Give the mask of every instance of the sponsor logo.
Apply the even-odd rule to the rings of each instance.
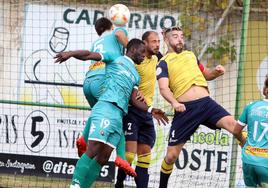
[[[178,139],[174,139],[170,138],[169,141],[169,143],[176,142],[178,141]]]
[[[71,165],[66,162],[63,162],[61,161],[54,164],[53,161],[49,160],[46,160],[43,164],[43,171],[47,173],[64,174],[72,174],[74,173],[75,165]]]
[[[31,112],[26,119],[24,123],[23,134],[23,136],[25,144],[29,150],[35,153],[37,153],[41,151],[45,148],[48,143],[50,136],[50,123],[48,118],[46,114],[40,110],[36,110],[36,111]]]
[[[24,173],[25,169],[30,169],[35,170],[36,168],[34,164],[29,163],[21,162],[17,160],[16,159],[13,163],[11,159],[8,159],[6,162],[6,163],[2,161],[0,161],[0,167],[13,168],[20,169],[20,172],[23,173]]]
[[[133,132],[129,132],[125,131],[125,136],[129,135],[133,135]]]
[[[159,76],[162,72],[162,68],[161,67],[157,67],[156,71],[156,75]]]

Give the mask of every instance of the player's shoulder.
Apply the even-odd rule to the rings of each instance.
[[[127,28],[121,27],[117,27],[113,30],[113,34],[114,34],[118,31],[123,31],[127,36],[128,33],[126,29]]]
[[[194,53],[194,52],[187,50],[185,50],[181,52],[178,56],[182,58],[192,58],[197,59],[195,54]]]
[[[177,57],[178,54],[174,52],[169,52],[167,53],[160,59],[158,64],[163,64],[164,63],[168,64],[174,62],[172,61],[176,61]]]
[[[144,63],[157,64],[158,63],[158,59],[156,55],[152,55],[151,58],[147,58],[146,56],[143,62]]]
[[[121,56],[117,57],[115,61],[119,61],[129,64],[134,64],[133,60],[129,57],[125,55],[123,56]]]
[[[174,53],[168,53],[164,54],[162,58],[160,58],[159,62],[164,61],[165,61],[174,55],[172,54]]]
[[[250,101],[246,106],[246,108],[251,108],[255,106],[256,105],[261,104],[265,101],[261,100],[256,100],[254,101]]]

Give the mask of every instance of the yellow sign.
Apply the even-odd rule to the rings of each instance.
[[[268,72],[268,34],[267,29],[268,31],[268,26],[267,22],[261,21],[250,21],[248,25],[248,32],[246,50],[244,66],[244,79],[241,84],[242,84],[242,91],[241,95],[242,95],[241,107],[242,109],[245,105],[254,100],[258,100],[263,98],[262,93],[262,89],[265,77]]]

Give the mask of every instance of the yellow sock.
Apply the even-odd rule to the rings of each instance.
[[[149,168],[151,159],[151,153],[146,153],[148,154],[139,155],[138,157],[137,166],[144,168]]]
[[[133,161],[135,157],[135,153],[130,152],[126,152],[126,160],[131,164]]]
[[[162,162],[161,168],[161,172],[162,172],[166,174],[171,174],[173,169],[173,164],[167,164],[165,160],[165,158]]]

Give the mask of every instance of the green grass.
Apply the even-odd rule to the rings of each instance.
[[[27,176],[13,175],[9,175],[1,174],[0,177],[0,188],[48,188],[69,188],[70,186],[70,179],[65,179],[46,177]],[[114,184],[112,183],[100,182],[96,182],[93,187],[98,188],[103,188],[114,187]]]

